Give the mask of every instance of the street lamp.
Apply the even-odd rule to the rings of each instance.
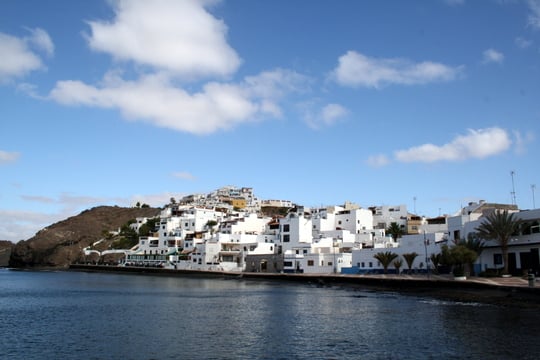
[[[430,271],[429,260],[427,250],[427,246],[429,243],[429,242],[426,238],[426,232],[424,229],[424,239],[425,257],[426,269],[428,280],[430,276]]]

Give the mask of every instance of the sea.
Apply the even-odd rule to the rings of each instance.
[[[358,288],[231,278],[213,278],[57,271],[19,271],[0,269],[0,359],[540,359],[540,313],[535,309],[438,300],[434,298]]]

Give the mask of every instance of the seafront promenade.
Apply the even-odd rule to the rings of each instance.
[[[478,302],[509,306],[527,306],[540,307],[540,282],[535,279],[534,286],[531,287],[528,280],[520,277],[511,277],[507,278],[497,277],[486,278],[480,277],[470,277],[465,280],[454,280],[451,275],[418,274],[384,275],[314,274],[280,273],[234,272],[187,270],[177,270],[158,268],[123,267],[96,265],[85,265],[78,264],[69,266],[71,271],[106,272],[146,275],[173,276],[188,276],[251,280],[297,282],[305,283],[315,286],[330,286],[378,291],[394,291],[406,294],[436,297],[457,301]]]

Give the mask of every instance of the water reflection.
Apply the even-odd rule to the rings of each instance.
[[[1,344],[8,358],[19,358],[22,352],[27,359],[57,358],[198,359],[262,358],[271,359],[306,359],[310,358],[415,359],[421,358],[476,359],[536,358],[539,350],[536,339],[540,325],[540,314],[524,309],[510,309],[496,306],[463,304],[389,293],[296,284],[234,280],[75,273],[0,272],[0,325],[3,335]]]

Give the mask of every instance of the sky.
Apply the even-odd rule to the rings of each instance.
[[[259,198],[289,200],[305,206],[338,205],[350,200],[364,207],[405,204],[410,212],[429,217],[454,213],[471,201],[515,203],[523,210],[539,206],[536,184],[540,185],[540,0],[443,0],[421,1],[289,0],[200,0],[106,0],[78,1],[4,0],[0,2],[0,239],[15,241],[32,237],[41,228],[97,205],[133,206],[137,201],[157,207],[188,194],[207,193],[223,186],[252,187]]]

